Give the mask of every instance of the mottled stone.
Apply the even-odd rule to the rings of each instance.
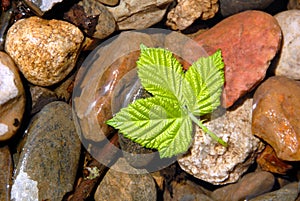
[[[278,22],[281,28],[283,36],[283,43],[277,64],[275,66],[275,75],[285,76],[290,78],[299,80],[300,78],[300,35],[299,31],[300,29],[300,10],[289,10],[280,13],[274,16]]]
[[[25,77],[31,83],[42,86],[49,86],[55,84],[63,79],[68,75],[75,65],[81,46],[84,37],[80,30],[75,26],[67,22],[59,20],[47,20],[36,17],[29,17],[31,18],[22,19],[13,24],[8,31],[5,46],[6,52],[10,55]]]
[[[34,118],[29,127],[27,139],[20,156],[15,176],[14,183],[12,187],[11,198],[16,201],[27,200],[61,200],[66,193],[72,191],[77,171],[80,153],[81,144],[72,119],[72,108],[66,103],[57,101],[46,105]]]
[[[237,183],[228,185],[223,187],[216,190],[211,194],[212,198],[216,201],[233,201],[248,200],[254,197],[270,191],[275,183],[275,179],[273,175],[271,173],[263,171],[259,171],[261,172],[255,172],[247,174]]]
[[[196,128],[194,141],[188,153],[182,157],[178,159],[179,164],[182,169],[195,177],[213,184],[218,185],[236,182],[239,178],[255,160],[255,158],[260,151],[262,151],[263,145],[258,138],[254,137],[251,132],[252,99],[246,99],[243,104],[233,110],[223,111],[222,110],[214,112],[208,121],[203,124],[218,136],[228,143],[228,147],[227,148],[217,143],[213,140],[198,127]]]
[[[291,10],[294,9],[298,9],[299,11],[300,7],[300,0],[289,0],[289,2],[287,8]]]
[[[8,146],[3,146],[5,147],[0,147],[0,179],[1,177],[0,184],[0,200],[3,201],[10,201],[10,193],[12,182],[13,163],[9,148]]]
[[[121,0],[118,6],[112,7],[108,7],[108,9],[113,15],[117,23],[119,30],[138,29],[144,29],[149,27],[161,21],[165,14],[167,8],[168,8],[169,4],[173,2],[173,0],[154,0],[156,1],[142,0],[137,1],[135,0]]]
[[[62,0],[24,0],[24,1],[36,14],[40,16],[44,15],[47,11],[49,11],[58,3],[60,3],[64,1]]]
[[[227,16],[232,15],[238,13],[242,11],[251,10],[262,10],[264,9],[271,4],[274,0],[220,0],[220,11],[223,16]]]
[[[186,28],[192,24],[195,20],[199,18],[203,20],[206,20],[214,17],[216,12],[218,12],[219,8],[218,0],[178,0],[178,3],[175,8],[174,8],[169,12],[167,16],[167,20],[166,24],[175,30],[182,30]]]
[[[19,73],[18,69],[15,65],[12,59],[4,52],[0,52],[0,115],[0,141],[8,140],[15,135],[21,124],[23,116],[25,109],[25,105],[26,99],[24,90],[23,85]]]
[[[199,35],[194,38],[208,53],[210,55],[218,49],[221,49],[225,65],[225,77],[226,81],[222,96],[222,105],[225,107],[229,107],[233,105],[236,100],[250,91],[264,79],[266,71],[268,68],[271,60],[272,60],[279,48],[281,43],[281,30],[275,18],[268,14],[260,11],[246,11],[241,13],[231,16],[223,20],[209,30]],[[193,53],[192,48],[187,54],[196,60],[201,56],[197,53]],[[188,48],[189,44],[185,47]]]
[[[268,79],[258,87],[254,95],[253,110],[252,133],[270,144],[275,151],[279,159],[290,161],[300,161],[300,123],[299,125],[300,118],[300,84],[295,81],[285,77],[279,76],[275,76]]]
[[[156,200],[157,196],[156,190],[155,183],[153,179],[150,174],[139,174],[138,172],[135,174],[127,174],[122,172],[116,171],[115,172],[114,168],[108,170],[108,171],[99,185],[97,189],[94,197],[95,201],[109,201],[113,200],[126,201],[151,201]],[[120,163],[126,163],[125,159],[119,159],[123,161]]]

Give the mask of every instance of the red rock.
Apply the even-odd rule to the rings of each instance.
[[[224,90],[222,95],[223,101],[222,105],[226,108],[232,106],[237,99],[251,90],[256,86],[264,79],[266,71],[268,68],[271,60],[272,60],[279,48],[281,43],[281,30],[275,18],[268,14],[260,11],[246,11],[227,18],[222,21],[207,31],[199,35],[194,38],[208,53],[210,55],[218,49],[221,49],[225,65],[225,75],[226,81]],[[196,59],[200,56],[193,53]]]

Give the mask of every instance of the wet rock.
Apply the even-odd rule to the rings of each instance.
[[[223,16],[227,16],[232,15],[238,13],[242,11],[251,10],[262,10],[269,6],[274,0],[232,0],[220,0],[220,11]]]
[[[121,0],[118,6],[112,7],[108,7],[108,9],[113,15],[117,23],[119,30],[138,29],[144,29],[149,27],[161,21],[164,15],[169,4],[173,2],[173,0],[162,0],[156,1],[142,0],[138,1],[132,0]]]
[[[103,39],[107,37],[115,31],[116,27],[116,23],[114,18],[110,12],[108,11],[106,7],[99,2],[94,0],[81,0],[78,4],[74,4],[68,12],[64,14],[64,19],[74,24],[82,29],[88,35],[95,38],[99,39]]]
[[[11,156],[10,151],[8,146],[3,146],[5,147],[0,147],[0,179],[1,177],[0,184],[0,200],[3,201],[10,201],[10,193],[12,182],[13,163]]]
[[[195,177],[216,185],[226,184],[236,182],[239,178],[249,167],[255,160],[258,153],[263,150],[263,145],[258,138],[254,137],[251,132],[252,99],[246,99],[244,103],[233,110],[225,111],[221,109],[214,112],[208,121],[204,123],[205,126],[229,144],[227,148],[219,144],[214,141],[198,127],[196,128],[194,141],[190,149],[189,153],[178,159],[179,164],[182,169]]]
[[[46,20],[36,17],[31,17],[26,19],[22,19],[13,24],[8,31],[5,45],[5,49],[15,62],[27,80],[34,84],[42,86],[49,86],[55,84],[63,79],[68,75],[75,65],[80,49],[84,37],[80,30],[76,27],[68,22],[57,20]]]
[[[60,100],[65,100],[63,101],[69,102],[70,98],[71,98],[74,85],[75,74],[74,76],[74,74],[71,76],[62,83],[56,88],[54,90],[55,93]]]
[[[175,30],[182,30],[186,28],[192,24],[195,20],[199,18],[203,20],[207,20],[208,19],[213,18],[218,11],[219,9],[219,5],[217,0],[204,0],[206,1],[198,0],[178,0],[178,3],[175,8],[174,8],[169,12],[167,16],[167,20],[166,24]]]
[[[255,172],[247,174],[237,183],[225,186],[214,191],[211,195],[214,200],[219,201],[231,201],[248,200],[254,197],[270,191],[273,187],[275,183],[275,179],[273,175],[271,173],[263,171],[259,171],[261,172]]]
[[[246,11],[226,18],[209,30],[199,35],[194,38],[208,53],[210,55],[218,49],[221,49],[225,65],[225,77],[226,81],[222,96],[223,100],[222,106],[229,107],[233,105],[235,101],[253,89],[256,85],[260,83],[263,79],[271,61],[280,47],[281,39],[281,30],[275,18],[268,14],[260,11]],[[194,53],[191,51],[186,53],[193,57],[195,62],[201,55]]]
[[[79,138],[76,132],[72,117],[72,110],[70,106],[63,102],[52,102],[44,107],[34,118],[29,127],[27,139],[20,156],[16,172],[14,183],[12,187],[11,198],[17,201],[22,200],[61,200],[66,193],[72,191],[77,171],[81,145]]]
[[[274,16],[278,22],[281,28],[283,35],[283,43],[281,51],[279,57],[278,62],[275,67],[275,75],[279,75],[288,77],[294,79],[300,79],[300,68],[299,70],[300,62],[300,35],[299,31],[300,27],[300,10],[289,10],[280,13]]]
[[[280,189],[279,190],[264,194],[253,199],[250,200],[252,201],[256,201],[277,200],[291,201],[295,201],[298,196],[299,192],[299,183],[295,182],[290,184],[289,184]]]
[[[253,106],[253,110],[252,133],[270,144],[275,151],[279,159],[290,161],[300,161],[300,127],[299,123],[300,119],[300,84],[295,81],[285,77],[278,76],[274,76],[265,81],[262,85],[259,86],[254,95]]]
[[[289,0],[289,2],[287,6],[287,8],[291,10],[294,9],[298,9],[299,11],[300,7],[300,1],[298,0]]]
[[[23,116],[25,109],[25,105],[26,99],[24,90],[23,85],[19,73],[18,69],[15,65],[11,58],[4,52],[0,52],[0,115],[0,141],[8,140],[15,135],[21,124]]]
[[[119,2],[119,0],[97,0],[103,4],[110,6],[116,6]]]
[[[64,1],[62,0],[26,0],[24,1],[37,15],[41,16],[43,15],[48,11],[49,11],[58,3],[60,3]]]
[[[113,166],[111,170],[110,168],[99,185],[97,189],[94,197],[95,201],[108,201],[112,200],[129,201],[152,201],[157,199],[155,183],[153,179],[150,174],[139,174],[139,171],[134,174],[129,174],[117,171],[116,171]],[[120,159],[119,164],[124,164],[127,162],[123,159]]]

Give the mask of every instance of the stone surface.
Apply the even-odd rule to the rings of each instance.
[[[262,10],[264,9],[271,4],[274,0],[220,0],[220,11],[223,16],[227,16],[232,15],[238,13],[242,11],[251,10]]]
[[[279,76],[275,76],[266,80],[263,84],[259,86],[254,95],[253,106],[253,110],[252,133],[270,144],[275,151],[279,159],[290,161],[300,161],[300,127],[299,123],[300,119],[300,84],[295,81],[285,77]]]
[[[126,201],[151,201],[156,200],[157,196],[156,190],[155,183],[153,179],[150,174],[135,174],[128,174],[121,172],[113,170],[115,168],[107,170],[108,171],[99,185],[97,189],[94,197],[95,201],[109,201],[113,200]],[[119,159],[123,161],[120,163],[126,163],[125,159]]]
[[[64,14],[64,19],[74,24],[82,29],[88,35],[95,38],[99,39],[103,39],[107,37],[115,31],[116,27],[116,23],[114,18],[110,12],[108,11],[106,7],[99,2],[95,0],[81,0],[78,4],[74,4],[67,13]]]
[[[11,58],[4,52],[0,52],[0,115],[0,141],[8,140],[15,135],[21,124],[23,116],[25,109],[25,105],[26,99],[24,90],[23,85],[19,73],[18,69],[15,65]]]
[[[239,178],[248,168],[254,161],[258,153],[262,151],[263,145],[258,138],[254,137],[251,132],[252,99],[246,99],[243,104],[230,111],[226,111],[222,110],[214,112],[210,118],[210,120],[204,123],[205,126],[229,144],[227,148],[219,144],[214,141],[198,127],[196,129],[194,141],[188,153],[182,157],[178,159],[179,164],[182,169],[195,177],[213,184],[218,185],[236,182]]]
[[[250,91],[263,80],[263,79],[271,61],[280,47],[281,41],[281,30],[275,18],[268,14],[260,11],[246,11],[241,13],[231,16],[223,20],[209,30],[199,35],[194,38],[208,53],[210,55],[218,49],[221,49],[225,65],[225,77],[226,81],[222,96],[223,100],[222,106],[229,107],[233,105],[236,100]],[[193,53],[192,48],[187,54],[195,60],[201,56],[197,53]],[[185,48],[188,48],[188,43]]]
[[[291,10],[294,9],[300,9],[300,0],[289,0],[289,2],[287,8]]]
[[[0,147],[0,179],[1,177],[0,184],[0,200],[3,201],[10,201],[10,193],[12,182],[13,164],[13,163],[9,148],[8,146],[3,146],[5,147]]]
[[[169,12],[167,16],[167,20],[166,24],[172,28],[174,30],[182,30],[186,28],[192,24],[195,20],[199,18],[203,20],[206,20],[214,17],[216,12],[218,12],[219,8],[218,0],[178,0],[178,3],[175,8],[174,8]]]
[[[119,0],[97,0],[103,4],[111,6],[116,6],[119,2]]]
[[[64,1],[62,0],[26,0],[24,1],[37,15],[41,16],[43,15],[48,11],[49,11],[58,3],[60,3]]]
[[[59,20],[46,20],[36,17],[29,17],[31,18],[22,19],[13,24],[8,31],[5,46],[5,50],[10,55],[25,77],[31,83],[42,86],[49,86],[55,84],[63,79],[68,75],[75,65],[81,46],[84,37],[80,30],[75,26],[67,22]]]
[[[300,29],[300,10],[289,10],[280,13],[274,16],[278,22],[281,28],[283,35],[283,43],[279,57],[278,62],[275,67],[275,75],[285,76],[290,78],[299,80],[300,78],[300,35],[299,31]]]
[[[29,127],[27,139],[20,156],[15,176],[14,183],[12,187],[11,198],[16,201],[25,200],[61,200],[66,193],[72,191],[77,171],[80,153],[81,145],[79,138],[76,132],[72,117],[72,108],[66,103],[57,101],[46,105],[34,118]]]
[[[113,15],[117,23],[119,30],[140,29],[144,29],[149,27],[161,21],[164,15],[169,4],[173,2],[173,0],[154,0],[156,1],[142,0],[138,1],[134,0],[120,0],[119,6],[111,7],[107,7],[108,9]]]
[[[261,172],[255,172],[247,174],[239,181],[237,183],[225,186],[216,190],[211,194],[212,198],[216,201],[233,201],[248,200],[254,197],[270,191],[275,183],[275,179],[273,175],[271,173],[263,171],[259,171]]]

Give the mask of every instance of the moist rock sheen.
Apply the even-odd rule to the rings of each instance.
[[[63,79],[68,75],[75,65],[84,37],[80,30],[75,26],[67,22],[58,20],[46,20],[36,17],[31,17],[29,18],[20,20],[15,23],[9,28],[6,39],[5,48],[6,52],[10,55],[26,79],[33,84],[43,86],[49,86],[55,84]]]
[[[14,183],[12,187],[11,198],[16,201],[39,200],[61,200],[66,193],[72,191],[77,171],[81,145],[79,138],[76,132],[72,117],[72,111],[70,106],[63,102],[52,102],[44,107],[34,118],[28,130],[28,137],[21,153],[16,172]]]
[[[239,178],[248,168],[254,161],[256,156],[264,147],[262,142],[251,134],[252,99],[247,99],[242,105],[231,111],[227,111],[223,114],[224,111],[217,111],[213,113],[210,121],[204,123],[209,129],[228,143],[228,147],[227,148],[213,141],[210,137],[197,127],[195,134],[194,141],[190,149],[189,153],[178,159],[179,164],[182,169],[195,177],[216,185],[221,185],[236,182]]]
[[[290,161],[300,161],[300,84],[292,79],[280,76],[274,76],[265,81],[263,84],[259,86],[254,95],[253,115],[252,128],[252,133],[270,144],[275,151],[279,159]]]

